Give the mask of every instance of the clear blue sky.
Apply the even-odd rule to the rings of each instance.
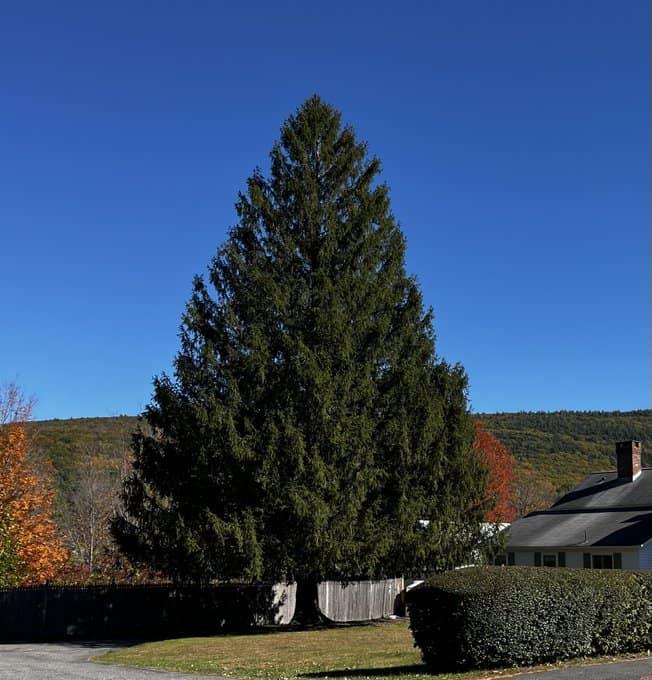
[[[177,348],[178,323],[195,273],[202,272],[235,219],[234,200],[256,164],[268,170],[268,153],[284,119],[309,95],[316,92],[338,108],[382,162],[395,212],[408,238],[407,269],[419,278],[426,302],[435,308],[439,355],[467,367],[474,411],[650,408],[649,8],[647,0],[454,0],[423,2],[93,2],[16,2],[0,6],[0,382],[15,380],[38,399],[37,418],[138,413],[150,399],[152,375],[168,369]]]

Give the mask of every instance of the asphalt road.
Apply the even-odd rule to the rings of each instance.
[[[94,643],[51,643],[29,644],[0,644],[0,680],[206,680],[206,676],[191,675],[126,668],[89,662],[90,657],[120,646],[120,643]],[[211,676],[210,680],[216,680],[216,676]]]
[[[90,657],[120,646],[120,643],[99,643],[90,643],[0,644],[0,680],[216,680],[216,676],[202,676],[135,669],[91,663]],[[535,673],[527,673],[517,676],[526,680],[652,680],[652,658],[643,660],[575,667]]]
[[[644,659],[644,660],[572,667],[537,673],[514,676],[528,680],[652,680],[652,659]]]

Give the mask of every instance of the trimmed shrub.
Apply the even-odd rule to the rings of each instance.
[[[426,664],[434,670],[526,665],[592,655],[642,651],[649,647],[652,628],[652,577],[644,573],[522,567],[477,567],[448,572],[437,576],[406,594],[413,636]]]

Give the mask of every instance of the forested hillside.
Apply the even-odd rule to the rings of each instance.
[[[629,439],[640,439],[644,446],[644,465],[652,465],[652,409],[626,412],[580,412],[574,411],[477,414],[487,429],[505,444],[518,461],[533,469],[541,479],[551,483],[556,490],[564,490],[582,478],[588,472],[615,468],[614,442]],[[29,423],[29,432],[33,439],[34,447],[52,462],[58,474],[60,484],[65,487],[69,482],[84,451],[97,451],[122,459],[138,420],[135,416],[112,417],[41,421]]]
[[[123,457],[130,445],[131,435],[138,423],[138,418],[134,416],[118,416],[112,417],[78,418],[62,420],[33,421],[27,423],[27,431],[32,443],[32,450],[38,455],[42,455],[53,464],[59,483],[65,485],[78,468],[79,460],[86,454],[109,456],[116,459]]]
[[[66,543],[78,563],[93,574],[102,563],[109,564],[115,548],[108,531],[109,521],[119,506],[119,495],[123,479],[129,470],[131,457],[130,448],[132,434],[138,426],[139,418],[132,416],[119,416],[30,422],[27,427],[33,457],[47,474],[48,467],[53,472],[56,491],[56,519]],[[652,410],[628,412],[563,412],[476,414],[487,430],[504,443],[516,459],[511,503],[517,517],[549,506],[558,494],[573,486],[589,472],[615,468],[614,444],[617,440],[641,439],[644,446],[644,464],[652,465]]]
[[[119,507],[122,482],[130,467],[131,456],[130,449],[132,434],[139,421],[135,417],[120,416],[114,417],[27,422],[27,432],[30,443],[30,455],[45,480],[54,482],[55,494],[56,523],[73,560],[58,577],[71,582],[83,582],[91,574],[112,578],[134,577],[129,570],[123,572],[116,561],[115,548],[109,533],[109,521]]]
[[[477,414],[487,429],[503,442],[519,462],[529,464],[541,479],[550,482],[559,493],[573,485],[589,472],[615,469],[615,442],[630,439],[637,439],[643,442],[644,456],[643,465],[652,465],[652,409],[625,412],[582,412],[574,411]]]

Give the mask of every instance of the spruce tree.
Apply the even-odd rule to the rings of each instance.
[[[314,95],[287,120],[272,151],[270,177],[256,169],[236,204],[238,222],[211,262],[207,279],[197,277],[183,318],[173,377],[164,374],[155,379],[153,399],[143,414],[148,426],[134,436],[135,464],[122,493],[126,513],[114,520],[114,534],[126,554],[182,581],[297,579],[301,592],[311,591],[316,581],[430,572],[466,562],[481,543],[482,496],[488,474],[472,451],[473,429],[467,406],[465,372],[436,357],[431,311],[425,310],[417,282],[404,271],[405,239],[391,211],[387,186],[378,182],[380,166],[333,108]]]

